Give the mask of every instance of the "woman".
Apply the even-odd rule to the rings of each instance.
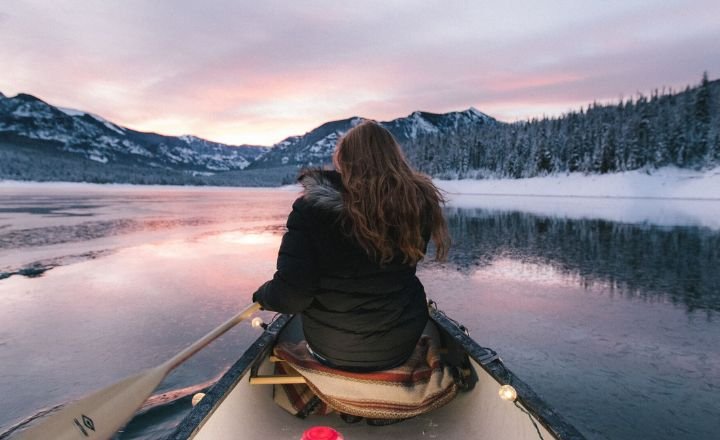
[[[425,255],[428,241],[432,238],[436,246],[436,258],[445,259],[449,245],[449,235],[441,210],[442,196],[429,178],[412,170],[391,133],[375,122],[367,121],[353,128],[339,141],[333,159],[336,171],[307,171],[298,178],[304,188],[304,194],[295,201],[280,248],[275,276],[259,288],[252,297],[265,309],[286,313],[301,314],[304,335],[312,353],[320,362],[335,368],[358,372],[383,370],[402,364],[411,354],[428,320],[428,314],[423,286],[415,275],[416,265]]]

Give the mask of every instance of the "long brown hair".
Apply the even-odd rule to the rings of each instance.
[[[365,121],[349,131],[340,139],[333,157],[333,162],[342,179],[345,188],[343,212],[352,237],[363,247],[368,254],[378,259],[381,264],[389,263],[399,250],[404,257],[404,262],[413,265],[424,257],[425,242],[422,236],[429,233],[436,246],[436,258],[443,261],[447,256],[450,240],[446,222],[440,209],[445,199],[429,177],[415,171],[410,167],[397,142],[389,131],[374,121]]]

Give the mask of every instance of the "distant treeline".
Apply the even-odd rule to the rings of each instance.
[[[456,135],[450,136],[444,133],[432,133],[419,138],[415,144],[405,146],[407,156],[419,170],[437,177],[458,178],[508,177],[519,178],[566,172],[606,173],[671,165],[699,169],[720,165],[720,80],[708,81],[706,73],[699,85],[677,93],[670,90],[655,91],[649,96],[640,95],[613,105],[592,104],[586,109],[571,112],[560,117],[536,119],[517,123],[458,126]]]

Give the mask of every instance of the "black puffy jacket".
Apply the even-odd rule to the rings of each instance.
[[[305,193],[296,200],[287,221],[287,231],[283,237],[273,279],[261,286],[252,298],[266,309],[286,313],[301,313],[305,337],[312,351],[324,358],[335,367],[362,370],[382,369],[400,364],[410,356],[426,324],[428,317],[424,288],[415,275],[415,266],[403,264],[400,255],[388,264],[381,266],[344,232],[340,220],[342,205],[342,183],[337,171],[307,171],[300,179]]]

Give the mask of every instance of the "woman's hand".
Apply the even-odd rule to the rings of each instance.
[[[253,293],[252,297],[252,301],[259,304],[261,308],[261,310],[265,310],[262,299],[262,293],[264,289],[271,281],[268,281],[264,283]]]

